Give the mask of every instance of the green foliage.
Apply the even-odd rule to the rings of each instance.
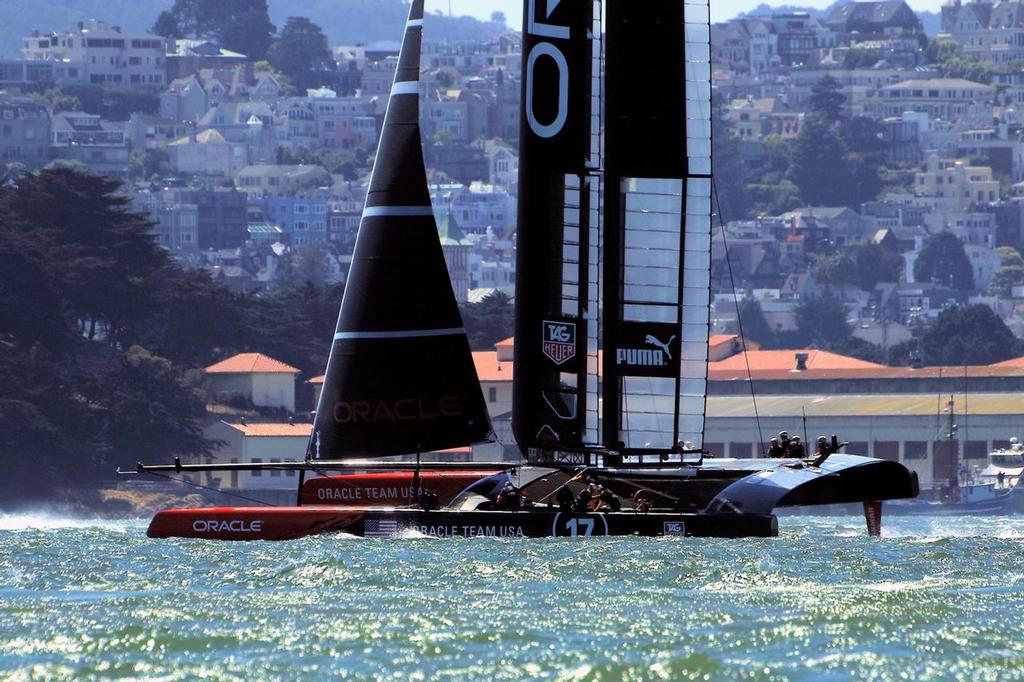
[[[888,354],[884,348],[865,340],[851,335],[851,336],[841,341],[833,343],[827,347],[829,351],[843,355],[856,358],[870,362],[881,364],[886,364],[888,360]]]
[[[838,125],[838,133],[848,148],[862,155],[881,154],[885,152],[887,146],[883,137],[884,131],[883,125],[877,120],[862,116],[855,116],[841,120]]]
[[[899,282],[904,263],[900,255],[884,249],[877,244],[867,243],[853,248],[850,252],[858,285],[862,290],[871,291],[880,282]]]
[[[839,120],[846,97],[838,90],[842,89],[840,83],[830,75],[825,75],[811,86],[811,97],[808,102],[808,112],[832,122]]]
[[[302,146],[292,150],[282,146],[277,149],[277,163],[283,165],[318,165],[327,169],[330,173],[343,175],[346,180],[358,180],[360,170],[364,170],[368,168],[367,160],[368,156],[367,151],[362,148],[351,150],[338,150],[323,148],[312,149]]]
[[[475,350],[492,350],[496,343],[514,334],[514,308],[509,297],[500,291],[495,291],[476,304],[466,303],[460,304],[460,310],[471,348]]]
[[[202,398],[184,370],[135,345],[140,339],[179,358],[186,366],[212,355],[210,346],[229,336],[231,295],[203,275],[180,270],[151,239],[146,219],[128,211],[127,201],[116,193],[119,185],[105,178],[55,169],[21,177],[16,187],[0,188],[0,348],[0,451],[9,470],[0,476],[0,486],[8,488],[32,479],[34,490],[48,481],[109,477],[115,463],[205,452],[210,445],[201,435]]]
[[[244,54],[254,60],[266,59],[276,27],[270,21],[266,0],[175,0],[173,7],[160,14],[153,28],[154,33],[170,37],[215,36],[223,48]]]
[[[74,109],[101,116],[104,120],[119,121],[127,121],[133,113],[145,115],[155,115],[159,113],[159,94],[154,90],[149,90],[135,86],[131,89],[116,89],[87,84],[81,85],[64,85],[50,97],[62,105],[79,103]]]
[[[714,181],[720,203],[721,219],[726,222],[744,217],[748,206],[748,195],[742,191],[744,176],[740,161],[739,143],[732,131],[732,124],[725,116],[725,103],[723,98],[716,94],[712,103],[713,124],[712,129],[712,163],[715,170]]]
[[[827,119],[819,116],[808,116],[796,140],[789,176],[799,189],[801,197],[807,204],[821,206],[851,205],[851,192],[854,188],[854,176],[847,159],[848,150]]]
[[[762,345],[762,347],[769,348],[775,347],[778,342],[777,335],[768,322],[759,301],[755,299],[743,299],[736,305],[743,336]]]
[[[326,37],[320,27],[305,17],[289,17],[280,34],[270,47],[268,58],[273,67],[290,79],[301,92],[318,84],[314,80],[314,71],[333,68],[333,61]]]
[[[998,68],[991,62],[978,60],[972,57],[953,56],[947,59],[938,66],[945,78],[960,78],[981,83],[990,84]]]
[[[844,56],[843,68],[847,69],[866,68],[870,68],[874,66],[882,59],[882,55],[878,50],[866,48],[850,48]]]
[[[795,311],[797,329],[802,346],[816,345],[822,348],[846,341],[851,335],[851,329],[846,320],[846,309],[840,300],[831,296],[822,296],[818,297],[809,297],[801,301]]]
[[[158,148],[156,149],[147,149],[133,154],[128,170],[129,177],[138,180],[156,179],[168,175],[171,171],[170,158],[166,149]]]
[[[858,284],[858,279],[857,265],[853,258],[844,252],[830,254],[819,254],[813,257],[813,262],[811,270],[817,282],[828,287],[836,287],[840,289]]]
[[[942,64],[956,57],[958,53],[959,47],[957,41],[944,37],[930,40],[925,51],[925,59],[928,64]]]
[[[914,277],[916,281],[923,282],[933,281],[941,285],[962,290],[974,290],[973,270],[960,241],[952,232],[943,230],[925,240],[922,250],[914,264]]]
[[[988,306],[978,304],[948,308],[940,314],[935,324],[924,333],[920,342],[923,361],[928,365],[975,365],[990,364],[1019,356],[1024,352],[1021,342],[1004,323]]]
[[[787,180],[783,180],[776,184],[748,184],[743,189],[743,194],[747,196],[750,202],[752,211],[759,215],[778,215],[806,204],[800,198],[799,190],[796,185]]]

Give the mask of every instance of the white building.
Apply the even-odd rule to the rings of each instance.
[[[210,394],[214,400],[230,398],[232,394],[244,396],[256,407],[282,408],[291,413],[295,411],[295,380],[300,370],[270,357],[259,353],[241,353],[204,368]]]
[[[246,423],[217,422],[206,428],[204,435],[208,438],[221,441],[225,444],[215,450],[210,460],[218,464],[231,463],[246,463],[261,464],[303,460],[312,428],[310,423]],[[209,473],[204,484],[231,490],[275,490],[296,491],[298,482],[297,471],[238,471]]]
[[[72,31],[44,35],[36,33],[24,39],[22,52],[27,59],[59,62],[64,68],[60,70],[70,82],[110,85],[117,87],[160,86],[165,85],[166,63],[166,39],[160,36],[143,32],[124,32],[118,27],[99,21],[79,22]]]

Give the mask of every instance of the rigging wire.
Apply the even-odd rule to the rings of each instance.
[[[750,362],[746,344],[746,337],[744,333],[742,319],[739,313],[739,304],[738,293],[729,251],[726,231],[723,219],[716,179],[712,177],[712,190],[714,197],[719,226],[721,231],[724,247],[725,256],[732,288],[741,346],[745,362],[754,414],[758,432],[760,449],[764,455],[765,444],[760,420]]]
[[[270,507],[276,507],[278,505],[254,498],[203,485],[183,478],[178,478],[158,472],[146,471],[142,474],[156,476],[181,484],[195,488],[200,489],[251,502]]]

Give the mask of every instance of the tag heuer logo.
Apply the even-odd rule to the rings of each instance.
[[[542,350],[544,355],[559,365],[573,358],[576,353],[576,324],[568,322],[543,321],[543,339]]]

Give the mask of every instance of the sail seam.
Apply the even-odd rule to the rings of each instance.
[[[411,330],[387,331],[345,332],[339,332],[335,334],[334,340],[374,339],[408,338],[427,337],[463,335],[465,331],[463,327],[458,327],[454,328],[429,329]]]
[[[363,218],[376,217],[392,217],[415,216],[433,216],[433,209],[431,205],[421,206],[411,206],[386,205],[382,206],[365,207],[363,213]]]

